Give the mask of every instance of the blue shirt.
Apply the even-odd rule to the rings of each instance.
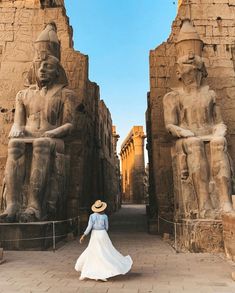
[[[84,233],[86,235],[88,235],[92,229],[97,230],[108,230],[108,216],[105,214],[94,213],[90,215],[88,225]]]

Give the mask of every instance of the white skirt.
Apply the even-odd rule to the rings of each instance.
[[[103,279],[111,277],[122,274],[126,274],[131,268],[133,262],[130,256],[124,256],[117,251],[114,247],[109,237],[107,232],[104,230],[92,230],[90,240],[88,246],[78,259],[75,265],[75,270],[81,272],[81,278],[98,279]]]

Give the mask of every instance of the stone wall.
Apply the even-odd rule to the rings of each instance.
[[[61,62],[64,67],[68,77],[69,83],[69,87],[77,93],[78,97],[76,105],[76,131],[73,138],[67,146],[70,150],[71,155],[70,176],[68,200],[68,217],[76,216],[79,210],[89,211],[92,202],[101,195],[98,187],[99,175],[95,170],[99,169],[101,164],[100,159],[101,155],[110,162],[110,169],[114,170],[116,167],[113,161],[115,155],[112,147],[109,153],[104,147],[99,145],[99,124],[107,121],[107,117],[100,112],[100,102],[105,107],[104,103],[100,101],[99,88],[97,84],[89,80],[88,75],[88,56],[85,55],[73,49],[73,31],[69,23],[63,0],[15,0],[9,1],[2,0],[0,3],[0,148],[1,152],[0,157],[0,186],[3,178],[7,154],[8,134],[13,121],[14,115],[15,97],[17,92],[27,86],[27,73],[30,67],[34,54],[34,41],[47,23],[52,20],[56,23],[58,31],[57,33],[61,44]],[[106,135],[112,140],[112,123],[110,113],[108,119],[109,126],[106,131]],[[114,196],[108,189],[102,192],[103,199]],[[106,169],[104,171],[106,177]]]
[[[234,70],[235,60],[235,30],[234,26],[235,4],[235,0],[222,0],[218,1],[210,0],[183,0],[178,10],[178,14],[172,25],[172,31],[167,41],[163,43],[155,49],[150,51],[150,93],[148,94],[147,125],[148,149],[149,154],[150,200],[152,215],[156,215],[156,210],[165,218],[172,219],[174,209],[172,168],[170,151],[172,144],[172,140],[166,131],[164,124],[162,99],[165,94],[176,87],[178,83],[175,73],[175,65],[176,57],[175,43],[180,27],[182,18],[190,18],[205,45],[204,44],[203,55],[208,73],[207,82],[211,88],[215,90],[218,96],[217,102],[221,109],[223,118],[228,127],[228,132],[227,136],[229,153],[235,163],[235,74]]]

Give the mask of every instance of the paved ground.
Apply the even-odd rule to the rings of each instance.
[[[162,241],[160,237],[146,234],[145,213],[144,206],[124,206],[120,212],[111,217],[111,231],[110,236],[115,246],[125,255],[130,254],[134,262],[131,272],[124,276],[119,276],[111,279],[107,282],[85,281],[79,281],[79,274],[73,269],[76,259],[86,246],[87,242],[82,245],[78,244],[78,240],[69,242],[54,253],[50,251],[44,252],[5,252],[6,263],[0,266],[0,293],[14,293],[14,292],[25,293],[33,292],[66,293],[144,293],[235,293],[235,282],[231,280],[231,272],[235,270],[235,264],[229,262],[224,259],[223,255],[199,254],[176,254],[172,248],[166,243]]]

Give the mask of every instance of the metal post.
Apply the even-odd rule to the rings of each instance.
[[[160,234],[160,219],[158,214],[158,224],[157,222],[158,228],[158,234]]]
[[[178,224],[174,223],[174,232],[175,244],[175,248],[176,252],[178,252],[177,247],[177,225]]]
[[[54,221],[52,222],[53,226],[53,250],[55,253],[56,247],[56,241],[55,228],[55,222]]]
[[[81,235],[80,234],[80,219],[79,221],[80,217],[78,215],[77,220],[77,227],[78,231],[77,232],[77,236]]]

